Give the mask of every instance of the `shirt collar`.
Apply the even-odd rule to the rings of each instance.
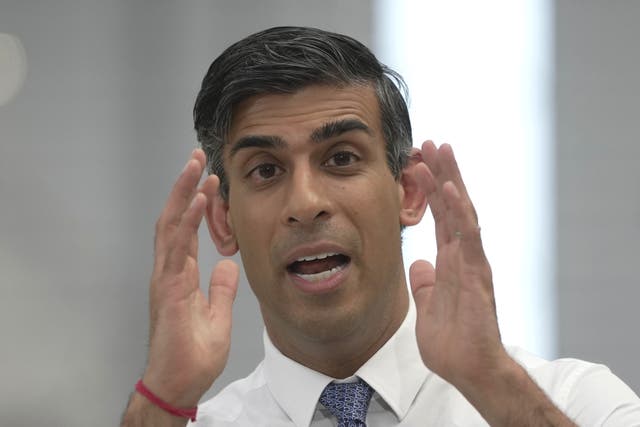
[[[274,346],[265,330],[263,337],[265,349],[264,369],[266,382],[269,389],[276,401],[297,427],[309,427],[318,401],[323,389],[334,379],[321,373],[315,371],[285,356]]]
[[[402,420],[407,414],[418,392],[426,380],[429,371],[424,364],[420,355],[415,334],[415,324],[416,316],[414,304],[411,300],[406,318],[393,336],[356,372],[356,376],[361,378],[374,388],[394,412],[398,420]]]
[[[391,408],[399,420],[404,418],[426,378],[428,371],[422,361],[417,345],[415,334],[415,309],[411,302],[408,313],[400,327],[381,349],[370,358],[355,374],[372,386]],[[309,427],[319,398],[326,385],[335,379],[311,369],[283,355],[273,344],[265,331],[263,335],[265,350],[265,377],[269,388],[276,401],[297,427]]]

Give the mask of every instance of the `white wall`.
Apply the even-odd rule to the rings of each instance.
[[[347,33],[367,43],[370,38],[370,9],[368,0],[291,1],[135,1],[67,0],[52,2],[28,0],[2,0],[0,7],[0,32],[17,34],[24,44],[29,70],[24,87],[13,102],[0,108],[0,377],[0,426],[116,426],[131,389],[144,368],[147,336],[147,291],[152,259],[153,226],[169,190],[196,142],[190,113],[199,85],[211,61],[230,43],[256,31],[275,25],[310,25]],[[233,345],[228,368],[213,390],[248,372],[262,356],[261,325],[257,304],[243,280],[235,311]],[[217,257],[205,232],[202,236],[203,268],[209,272]]]
[[[550,128],[552,115],[552,73],[551,0],[492,0],[481,2],[470,0],[444,2],[440,0],[376,0],[375,42],[383,60],[403,75],[410,89],[410,110],[415,146],[420,146],[425,139],[432,139],[438,144],[451,142],[482,227],[483,246],[492,268],[498,319],[504,344],[520,346],[543,357],[554,358],[556,349],[554,265],[551,223],[553,218],[553,134]],[[405,232],[403,242],[405,265],[407,269],[415,259],[435,260],[437,249],[433,235],[434,225],[431,213],[427,214],[421,223]]]

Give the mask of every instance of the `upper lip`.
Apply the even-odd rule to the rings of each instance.
[[[320,255],[333,254],[331,255],[339,254],[349,256],[346,250],[339,244],[331,242],[316,242],[312,243],[297,246],[288,252],[285,257],[285,267],[289,266],[293,263],[307,257],[314,257]]]

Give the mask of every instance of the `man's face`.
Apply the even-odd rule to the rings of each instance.
[[[406,289],[401,254],[399,214],[403,192],[401,183],[394,178],[387,165],[378,102],[373,89],[367,86],[310,86],[292,94],[275,94],[256,96],[240,104],[233,112],[233,122],[224,154],[230,186],[227,221],[239,247],[248,280],[259,301],[265,324],[272,338],[285,337],[320,342],[342,339],[350,335],[378,334],[405,316],[407,305]]]

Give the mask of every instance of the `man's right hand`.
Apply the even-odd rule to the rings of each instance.
[[[219,184],[218,177],[210,175],[198,189],[198,184],[206,163],[205,154],[197,148],[177,180],[156,225],[155,258],[150,287],[150,344],[147,365],[142,379],[147,388],[163,400],[176,407],[185,408],[196,406],[202,396],[222,372],[227,361],[230,345],[232,306],[237,290],[239,268],[234,262],[227,260],[222,261],[212,270],[208,297],[200,290],[197,258],[198,246],[198,229],[204,215],[208,199],[216,196]],[[124,417],[124,425],[130,425],[126,420],[141,419],[136,416],[129,416],[133,406],[139,406],[141,396],[134,396]]]

